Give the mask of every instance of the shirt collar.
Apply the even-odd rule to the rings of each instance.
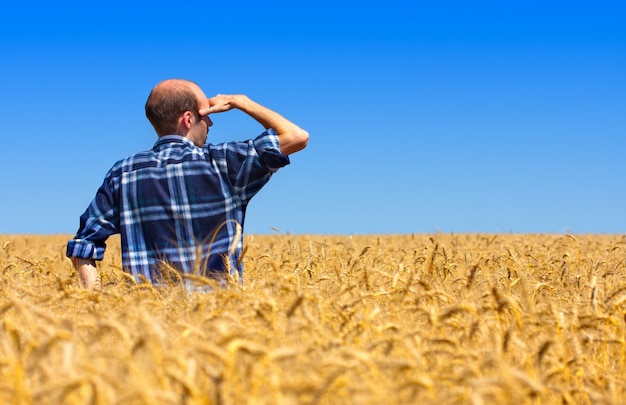
[[[187,146],[193,147],[194,148],[198,148],[192,141],[187,138],[180,135],[166,135],[159,138],[154,145],[152,150],[159,150],[165,147],[169,146],[173,146],[173,144],[181,144]]]

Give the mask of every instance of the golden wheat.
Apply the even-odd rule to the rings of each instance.
[[[172,288],[158,288],[133,282],[120,268],[119,240],[111,240],[105,261],[100,264],[102,292],[85,292],[63,250],[68,236],[0,236],[0,403],[15,404],[366,404],[447,403],[472,404],[515,403],[522,404],[551,403],[616,404],[626,402],[626,237],[606,235],[433,235],[387,236],[246,236],[244,283],[235,282],[207,293],[191,292],[182,287],[187,282],[211,284],[202,278],[171,275]]]

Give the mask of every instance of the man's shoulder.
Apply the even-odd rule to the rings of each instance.
[[[233,153],[246,155],[255,152],[255,146],[263,144],[275,145],[278,149],[278,138],[275,131],[270,128],[259,135],[255,138],[248,139],[240,141],[231,141],[215,144],[209,144],[205,145],[205,149],[216,156],[224,156]]]
[[[247,153],[247,150],[252,140],[246,140],[244,141],[231,141],[223,142],[215,144],[206,144],[204,147],[204,151],[210,155],[212,159],[219,158],[226,158],[230,154],[234,153],[243,154]]]
[[[123,172],[134,170],[138,168],[153,164],[156,161],[154,152],[150,150],[143,150],[145,151],[140,151],[121,159],[114,163],[109,172],[110,175],[118,175]]]

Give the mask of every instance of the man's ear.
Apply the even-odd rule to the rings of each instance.
[[[182,118],[182,122],[181,124],[188,130],[192,127],[193,121],[194,118],[192,113],[189,111],[185,111],[183,114]]]
[[[186,111],[178,118],[177,129],[177,134],[184,136],[186,136],[187,133],[190,129],[193,123],[193,115],[190,111]]]

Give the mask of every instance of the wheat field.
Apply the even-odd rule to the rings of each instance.
[[[110,240],[105,260],[100,264],[103,292],[84,291],[64,252],[67,235],[50,236],[0,235],[0,404],[504,404],[626,404],[626,235],[596,235],[434,234],[392,236],[246,236],[244,281],[207,293],[189,292],[178,285],[157,289],[145,284],[135,284],[120,269],[119,240]]]

